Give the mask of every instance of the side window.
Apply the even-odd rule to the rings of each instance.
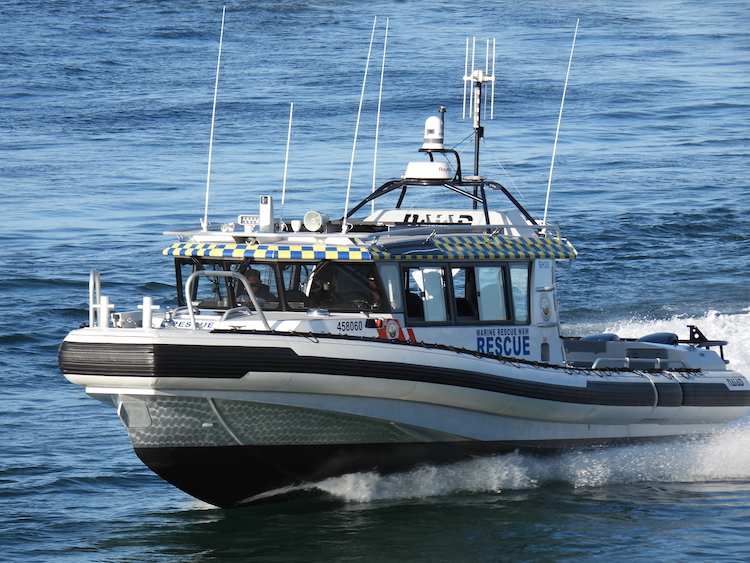
[[[308,282],[307,292],[310,298],[310,306],[316,308],[329,309],[336,301],[336,294],[335,289],[337,278],[337,268],[332,262],[324,261],[315,265],[311,278]]]
[[[510,280],[512,292],[513,307],[516,324],[527,324],[529,321],[529,263],[510,263]]]
[[[369,262],[325,262],[316,265],[310,285],[310,306],[316,308],[324,308],[332,311],[347,312],[372,311],[390,311],[389,302],[384,299],[384,292],[379,282],[375,265]]]
[[[185,298],[185,286],[190,275],[194,270],[194,264],[190,262],[176,261],[177,279],[178,305],[182,306],[186,305]],[[195,300],[194,294],[191,299]]]
[[[470,324],[474,322],[489,322],[505,324],[529,324],[529,288],[530,278],[528,261],[481,266],[412,266],[403,270],[404,304],[407,320],[413,322],[444,323],[452,320],[452,311],[456,314],[455,321],[460,324]],[[453,292],[452,296],[447,294],[450,287]],[[450,273],[450,284],[446,283]]]
[[[399,280],[399,268],[397,264],[393,263],[386,263],[377,265],[385,294],[385,298],[390,305],[391,309],[395,311],[402,311],[402,295]]]
[[[479,319],[483,321],[506,321],[510,320],[506,299],[506,293],[505,268],[501,266],[493,266],[491,267],[479,267],[475,268],[476,281],[477,285],[477,295],[479,314]]]
[[[308,295],[305,292],[313,268],[313,264],[296,263],[280,264],[287,310],[306,310],[310,302]]]
[[[446,304],[446,287],[444,271],[442,267],[411,267],[406,270],[405,288],[406,292],[405,300],[408,317],[412,320],[430,322],[444,322],[449,320]]]
[[[477,291],[474,268],[470,267],[455,267],[451,269],[457,320],[460,321],[469,321],[478,319],[477,299]]]

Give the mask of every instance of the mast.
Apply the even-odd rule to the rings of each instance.
[[[471,109],[473,116],[473,123],[475,143],[474,166],[474,175],[479,176],[479,155],[480,141],[484,136],[484,129],[481,123],[482,97],[482,85],[486,82],[494,82],[495,77],[489,75],[483,70],[474,70],[470,76],[465,76],[463,81],[472,82],[472,100]]]
[[[478,69],[472,77],[473,83],[473,95],[474,99],[473,108],[474,117],[473,122],[475,144],[474,157],[474,176],[479,176],[479,163],[480,141],[484,134],[484,129],[481,123],[481,109],[482,87],[484,71]]]

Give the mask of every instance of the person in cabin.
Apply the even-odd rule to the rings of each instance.
[[[370,290],[370,304],[372,309],[375,310],[381,309],[383,300],[380,289],[377,283],[376,279],[372,273],[368,275],[368,286]]]
[[[272,293],[271,293],[268,285],[262,283],[260,273],[254,269],[249,269],[245,274],[249,284],[259,304],[270,302],[277,302],[278,298]],[[251,304],[252,302],[250,298],[244,290],[244,286],[241,286],[237,298],[237,304]]]

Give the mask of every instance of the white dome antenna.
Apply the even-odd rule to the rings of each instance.
[[[425,123],[424,142],[421,149],[427,149],[440,150],[444,149],[443,142],[443,121],[438,117],[432,116],[427,119]]]

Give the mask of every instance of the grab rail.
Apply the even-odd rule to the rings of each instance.
[[[668,369],[670,363],[679,363],[684,368],[690,367],[685,360],[677,358],[672,359],[668,358],[631,358],[627,356],[623,357],[597,358],[593,363],[590,369],[605,369],[613,366],[608,366],[600,367],[600,363],[607,362],[622,362],[624,368],[630,368],[630,364],[631,360],[637,362],[644,362],[653,361],[655,366],[654,369]],[[664,367],[662,366],[662,362],[667,365]]]
[[[250,315],[251,313],[247,307],[243,306],[238,306],[240,307],[236,307],[229,309],[227,309],[222,316],[220,322],[228,320],[232,315],[237,314]]]
[[[554,239],[562,239],[560,228],[552,225],[518,224],[492,224],[476,225],[465,223],[453,223],[441,224],[437,223],[424,226],[404,226],[400,225],[382,233],[368,233],[376,239],[376,244],[388,244],[381,239],[389,237],[397,237],[405,235],[424,234],[434,237],[450,236],[458,232],[473,232],[479,234],[487,234],[494,236],[501,234],[506,230],[516,230],[529,229],[548,235]],[[354,238],[351,234],[347,232],[347,236]]]
[[[195,313],[191,298],[193,291],[192,291],[198,277],[224,277],[237,279],[242,283],[256,311],[260,316],[266,330],[272,331],[264,313],[258,302],[256,297],[245,276],[233,271],[221,271],[199,270],[192,273],[186,282],[185,291],[185,300],[188,305],[188,310],[191,322],[192,329],[195,330],[198,328],[195,321]]]

